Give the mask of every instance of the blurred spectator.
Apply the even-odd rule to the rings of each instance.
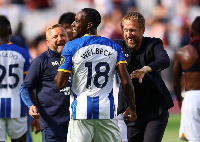
[[[114,8],[110,16],[111,17],[105,16],[103,17],[104,19],[102,27],[100,33],[100,35],[111,39],[117,39],[122,38],[121,24],[120,26],[121,20],[123,15],[121,9],[119,8]]]
[[[154,19],[151,24],[151,28],[149,34],[150,37],[155,37],[159,38],[163,41],[163,45],[165,49],[167,46],[167,25],[166,27],[167,23],[167,10],[165,6],[160,2],[159,2],[157,6],[156,6],[154,11],[153,12],[154,16],[153,20]]]
[[[20,46],[28,50],[28,48],[29,50],[28,45],[23,38],[17,35],[12,35],[11,38],[11,42],[13,42],[13,43],[18,45],[19,46]]]
[[[16,4],[25,4],[25,1],[27,0],[10,0],[11,3]]]
[[[69,13],[65,13],[60,16],[58,23],[62,25],[65,29],[68,35],[69,40],[70,40],[74,39],[72,33],[72,29],[73,31],[71,24],[74,22],[75,18],[75,14],[71,12],[67,12]]]
[[[94,5],[97,10],[101,13],[102,17],[110,15],[113,9],[113,5],[112,0],[92,0],[94,1]]]
[[[44,9],[52,7],[53,5],[52,6],[49,0],[30,0],[26,2],[27,7],[30,9]]]
[[[31,46],[30,47],[29,51],[30,53],[31,58],[34,59],[48,49],[48,47],[46,45],[46,36],[44,35],[38,35],[33,41]]]

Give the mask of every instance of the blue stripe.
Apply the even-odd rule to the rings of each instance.
[[[0,115],[1,113],[1,118],[5,118],[5,98],[1,98],[1,108]]]
[[[92,97],[87,96],[87,119],[92,119]]]
[[[22,100],[21,101],[21,97],[20,96],[20,100],[21,108],[20,117],[22,117],[24,112],[24,105],[22,104],[24,104]]]
[[[11,118],[11,98],[6,98],[7,102],[5,103],[7,104],[6,107],[6,118]]]
[[[21,98],[20,99],[21,108],[20,117],[28,116],[28,108],[27,107]]]
[[[97,119],[99,119],[99,95],[98,97],[94,97],[93,102],[94,100],[94,117],[92,118]]]
[[[113,119],[114,117],[114,108],[115,110],[114,102],[114,98],[112,94],[110,92],[108,97],[110,101],[110,119]]]
[[[71,105],[72,111],[71,119],[76,119],[76,111],[77,103],[77,99],[76,101],[77,95],[74,93],[73,92],[74,100]]]

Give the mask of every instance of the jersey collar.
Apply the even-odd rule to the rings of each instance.
[[[97,34],[98,35],[92,35],[86,34],[83,36],[101,36]]]

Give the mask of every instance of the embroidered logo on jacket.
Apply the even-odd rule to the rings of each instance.
[[[59,62],[57,61],[51,62],[52,64],[52,66],[59,66]]]

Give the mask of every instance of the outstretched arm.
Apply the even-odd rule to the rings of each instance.
[[[139,79],[139,83],[142,83],[142,80],[146,72],[147,73],[152,72],[152,69],[148,66],[144,66],[143,68],[139,69],[138,69],[134,71],[130,74],[131,79],[136,78],[138,78]]]

